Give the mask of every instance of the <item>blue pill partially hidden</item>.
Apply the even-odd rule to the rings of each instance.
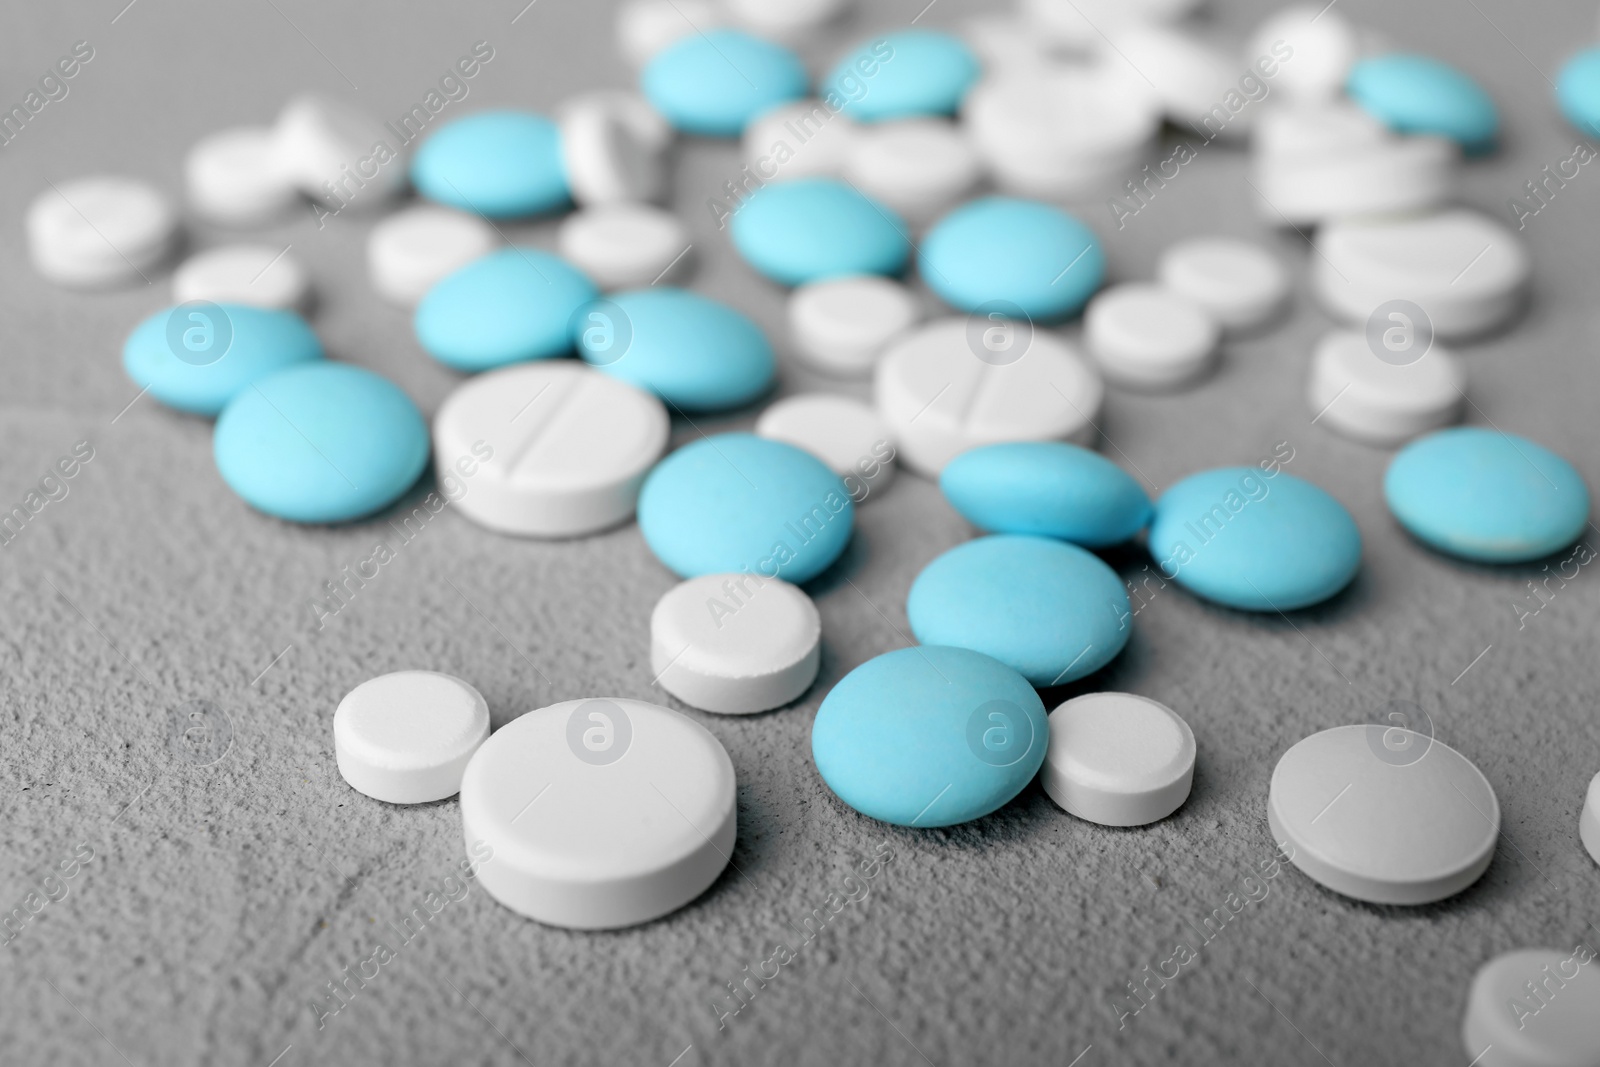
[[[844,55],[818,89],[825,99],[831,94],[850,117],[865,123],[912,117],[954,114],[981,72],[977,57],[960,38],[940,31],[913,28],[875,38]]]
[[[918,267],[925,283],[952,307],[965,312],[995,312],[1012,319],[1021,316],[1044,321],[1059,320],[1078,312],[1103,282],[1107,263],[1100,241],[1090,229],[1067,212],[1042,202],[1006,197],[987,197],[970,202],[946,214],[925,236]]]
[[[1093,548],[1115,545],[1131,539],[1149,523],[1153,504],[1139,483],[1114,463],[1092,450],[1061,442],[1012,442],[977,447],[957,456],[943,469],[939,479],[940,489],[954,508],[974,525],[989,532],[1046,536]]]
[[[559,129],[552,121],[536,113],[508,110],[474,113],[446,123],[419,145],[410,166],[411,181],[421,195],[433,201],[492,218],[516,218],[549,212],[568,205],[570,198],[561,151]]]
[[[160,402],[178,410],[213,417],[250,384],[294,365],[322,359],[325,352],[311,327],[295,312],[230,303],[218,304],[196,301],[159,311],[142,321],[130,334],[123,348],[123,365],[128,376]]]
[[[893,275],[903,270],[912,248],[903,221],[888,208],[839,180],[813,177],[767,185],[750,196],[732,217],[731,236],[736,250],[756,271],[781,284],[795,286],[826,278],[862,274]]]
[[[557,256],[525,246],[496,251],[462,266],[436,283],[419,302],[412,322],[420,345],[436,359],[461,371],[475,372],[523,361],[569,354],[573,348],[573,322],[580,309],[599,295],[598,289],[584,274]]]
[[[641,91],[652,106],[676,128],[687,133],[711,137],[735,137],[761,112],[805,95],[809,79],[800,58],[789,48],[733,28],[689,34],[653,57],[641,73]]]
[[[1556,99],[1563,116],[1582,133],[1591,136],[1600,136],[1600,46],[1579,52],[1565,63],[1558,75],[1556,85]]]
[[[1427,56],[1397,53],[1370,57],[1356,62],[1348,75],[1346,90],[1359,106],[1392,129],[1400,133],[1436,135],[1457,142],[1467,153],[1481,153],[1493,149],[1498,130],[1498,113],[1488,93],[1468,75],[1447,64]]]
[[[865,662],[837,683],[822,703],[812,726],[812,753],[819,775],[840,800],[866,816],[897,825],[928,828],[956,825],[988,815],[1015,797],[1040,770],[1048,743],[1048,721],[1040,697],[1020,674],[989,656],[963,648],[926,646],[895,650]]]

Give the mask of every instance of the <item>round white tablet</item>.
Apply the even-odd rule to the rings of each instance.
[[[298,259],[285,249],[262,245],[229,245],[206,250],[191,257],[178,266],[173,275],[173,298],[175,305],[191,301],[229,302],[271,308],[303,311],[309,303],[310,285],[308,275]]]
[[[1085,820],[1108,826],[1139,826],[1157,821],[1177,810],[1190,794],[1196,758],[1196,745],[1190,726],[1172,710],[1154,700],[1126,693],[1100,692],[1079,696],[1060,705],[1049,714],[1049,741],[1040,783],[1049,797],[1069,813]]]
[[[617,8],[616,27],[619,46],[624,57],[636,67],[642,67],[659,52],[686,36],[724,27],[727,21],[719,5],[712,0],[626,0]]]
[[[1151,22],[1127,21],[1107,32],[1112,51],[1104,57],[1108,65],[1124,74],[1129,91],[1151,93],[1167,117],[1183,128],[1210,137],[1243,135],[1254,116],[1248,107],[1234,113],[1223,107],[1229,119],[1225,125],[1216,122],[1216,108],[1232,93],[1239,93],[1240,64],[1234,57],[1200,37],[1193,28],[1179,29]]]
[[[1028,69],[1041,69],[1049,66],[1057,59],[1052,53],[1052,42],[1043,40],[1033,25],[1016,13],[1002,10],[964,18],[959,25],[959,33],[979,59],[984,69],[992,74]]]
[[[721,743],[702,726],[676,711],[640,701],[619,698],[573,700],[527,712],[492,735],[469,763],[461,786],[460,807],[468,855],[491,854],[479,867],[478,880],[491,896],[512,910],[546,924],[579,929],[617,928],[646,922],[684,906],[710,887],[730,861],[736,838],[736,787],[734,767]]]
[[[609,290],[643,287],[659,282],[670,282],[686,273],[692,257],[686,254],[692,242],[686,225],[673,213],[649,204],[618,203],[582,209],[568,215],[559,225],[557,238],[560,254],[590,277],[600,288]]]
[[[652,201],[662,196],[666,175],[662,151],[654,147],[649,134],[643,134],[623,115],[601,99],[571,101],[560,113],[559,125],[562,160],[573,199],[581,205]]]
[[[1252,242],[1226,237],[1205,237],[1182,240],[1165,249],[1156,270],[1161,285],[1193,302],[1209,313],[1227,334],[1245,333],[1272,320],[1283,307],[1291,290],[1288,272],[1276,257]]]
[[[784,42],[792,42],[803,39],[828,23],[838,18],[853,5],[854,0],[722,0],[723,6],[737,23],[757,34]]]
[[[1084,342],[1108,381],[1130,388],[1165,389],[1189,383],[1205,373],[1213,363],[1221,330],[1215,320],[1196,303],[1163,286],[1145,283],[1126,283],[1105,288],[1090,301],[1085,312]]]
[[[970,192],[981,178],[978,156],[957,124],[941,119],[912,119],[876,124],[864,129],[856,138],[845,167],[845,178],[866,194],[879,200],[913,225],[920,225],[932,220]]]
[[[1458,421],[1464,404],[1465,376],[1457,356],[1436,342],[1420,355],[1384,348],[1381,337],[1377,338],[1381,357],[1373,348],[1373,338],[1353,331],[1337,330],[1325,335],[1313,355],[1307,399],[1318,422],[1344,434],[1381,445],[1396,445],[1412,437]]]
[[[820,662],[821,619],[807,593],[784,581],[744,572],[695,577],[669,590],[656,605],[651,617],[651,667],[665,690],[692,707],[723,714],[746,714],[778,708],[800,697],[815,680]]]
[[[1452,142],[1436,137],[1404,137],[1325,154],[1258,155],[1253,163],[1253,184],[1261,217],[1273,224],[1301,226],[1349,216],[1378,215],[1429,210],[1449,201],[1456,193],[1461,152]]]
[[[55,183],[32,201],[25,222],[30,257],[36,270],[48,280],[70,287],[97,288],[147,281],[147,272],[169,255],[177,235],[177,216],[167,199],[152,186],[134,179],[99,176]]]
[[[1364,109],[1346,99],[1321,102],[1295,102],[1265,106],[1252,129],[1252,149],[1261,156],[1285,156],[1328,155],[1389,142],[1395,139],[1380,121]]]
[[[1200,0],[1053,0],[1021,0],[1017,8],[1043,36],[1078,50],[1102,47],[1106,30],[1127,21],[1171,21],[1181,17],[1199,6]]]
[[[811,177],[836,177],[842,174],[853,143],[859,132],[857,124],[845,114],[833,112],[818,99],[803,99],[771,108],[752,120],[746,128],[742,141],[744,159],[752,174],[763,183]]]
[[[280,171],[304,193],[332,209],[378,210],[406,184],[406,162],[391,148],[389,153],[374,153],[375,145],[389,145],[393,137],[380,121],[343,101],[308,93],[291,100],[280,114],[274,128],[274,149]]]
[[[433,429],[435,469],[447,498],[455,491],[454,506],[475,522],[503,533],[550,538],[581,536],[616,525],[632,515],[644,476],[666,448],[671,425],[660,400],[619,380],[569,359],[518,364],[469,378],[447,397],[435,418]]]
[[[787,316],[794,344],[799,355],[819,369],[846,376],[869,374],[886,347],[913,327],[922,318],[922,311],[914,296],[902,283],[875,275],[830,278],[794,288],[788,300]]]
[[[557,120],[563,119],[570,109],[600,106],[625,123],[641,144],[658,153],[663,153],[672,145],[675,134],[669,123],[637,92],[613,88],[603,88],[582,92],[566,99],[554,110]]]
[[[1580,838],[1587,851],[1596,863],[1600,863],[1600,774],[1597,774],[1589,783],[1583,808],[1580,817]]]
[[[1353,27],[1338,11],[1320,3],[1296,5],[1277,11],[1260,25],[1250,40],[1246,57],[1253,63],[1260,59],[1276,63],[1276,74],[1271,84],[1292,98],[1311,101],[1330,99],[1341,94],[1350,69],[1357,57],[1357,37]],[[1286,47],[1289,51],[1288,58],[1279,60]]]
[[[1339,893],[1375,904],[1420,905],[1449,897],[1473,884],[1491,863],[1500,827],[1500,809],[1492,786],[1472,762],[1443,743],[1405,728],[1376,725],[1345,725],[1313,734],[1288,749],[1272,773],[1268,802],[1269,828],[1294,864],[1314,880]]]
[[[372,228],[367,243],[368,270],[374,290],[385,299],[404,306],[414,305],[436,282],[467,263],[494,250],[498,238],[491,224],[477,216],[435,205],[417,204],[385,217]]]
[[[273,130],[262,127],[241,127],[222,130],[197,142],[184,159],[184,173],[188,199],[195,212],[209,221],[227,226],[250,227],[268,224],[282,216],[300,200],[297,188],[278,166]]]
[[[1600,1062],[1600,968],[1592,942],[1581,941],[1570,949],[1523,949],[1500,954],[1479,968],[1471,983],[1461,1037],[1467,1055],[1477,1067],[1592,1067]]]
[[[450,675],[431,671],[413,670],[387,674],[362,683],[345,696],[334,713],[334,738],[338,769],[348,784],[363,794],[388,803],[415,804],[445,799],[460,791],[463,774],[473,754],[490,734],[490,717],[486,701],[471,684]]]
[[[894,475],[892,434],[874,408],[851,397],[823,392],[787,397],[768,406],[755,423],[757,435],[787,442],[815,455],[843,479],[852,499],[859,505],[887,488]]]

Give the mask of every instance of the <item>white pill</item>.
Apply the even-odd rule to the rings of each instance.
[[[1383,355],[1376,354],[1366,334],[1339,329],[1324,336],[1313,356],[1307,399],[1317,421],[1343,434],[1380,445],[1396,445],[1412,437],[1458,421],[1465,401],[1465,376],[1457,356],[1436,342],[1420,355],[1384,347],[1378,339]]]
[[[798,286],[789,297],[787,315],[795,347],[801,356],[819,369],[848,377],[869,373],[886,347],[913,327],[922,318],[922,310],[909,290],[900,282],[874,275],[831,278]]]
[[[471,684],[450,675],[431,671],[411,670],[387,674],[362,683],[345,696],[334,713],[334,734],[337,765],[346,782],[362,794],[393,804],[416,804],[441,800],[459,793],[464,772],[472,755],[490,734],[488,703]]]
[[[1103,49],[1105,31],[1127,21],[1169,21],[1177,19],[1199,7],[1200,0],[1021,0],[1019,11],[1042,33],[1059,43],[1080,49]]]
[[[672,695],[697,709],[724,714],[749,714],[783,706],[800,697],[815,680],[820,662],[821,621],[815,605],[803,591],[784,581],[746,573],[707,575],[688,580],[665,593],[651,615],[651,664],[659,683]]]
[[[1252,181],[1261,217],[1276,225],[1303,226],[1341,217],[1416,212],[1435,208],[1453,198],[1458,181],[1460,151],[1453,143],[1437,137],[1403,137],[1324,154],[1259,155],[1254,159]]]
[[[721,743],[702,726],[676,711],[641,701],[617,698],[572,700],[525,713],[492,735],[469,763],[461,786],[460,807],[468,855],[490,854],[477,872],[480,883],[500,904],[541,923],[577,929],[617,928],[643,923],[683,907],[711,886],[730,861],[736,838],[736,785],[734,767]]]
[[[1523,949],[1500,954],[1478,969],[1471,984],[1462,1030],[1463,1046],[1475,1067],[1592,1067],[1600,1062],[1600,968],[1592,942],[1580,942],[1570,949]]]
[[[1587,851],[1596,863],[1600,863],[1600,773],[1589,782],[1585,801],[1580,817],[1580,838]]]
[[[414,304],[437,282],[460,267],[492,251],[498,242],[496,232],[490,224],[478,216],[431,204],[415,204],[382,219],[371,230],[367,245],[367,264],[373,289],[383,298],[406,307]]]
[[[588,275],[600,288],[609,290],[642,287],[673,280],[685,274],[692,258],[685,254],[690,248],[690,235],[684,223],[676,215],[652,205],[621,203],[582,209],[567,216],[559,226],[557,238],[560,254]]]
[[[560,113],[559,124],[562,160],[573,199],[582,206],[627,202],[646,202],[658,199],[663,193],[666,175],[663,152],[654,146],[651,134],[643,133],[627,117],[601,99],[571,101]]]
[[[722,5],[738,24],[760,35],[784,42],[795,42],[805,39],[840,16],[853,5],[853,0],[722,0]]]
[[[221,303],[229,302],[269,308],[303,311],[309,303],[310,291],[309,277],[297,258],[283,248],[261,245],[231,245],[206,250],[191,257],[178,266],[173,275],[173,301],[178,304],[199,300]]]
[[[1248,47],[1251,64],[1262,58],[1278,66],[1271,84],[1291,98],[1314,101],[1334,98],[1341,93],[1350,69],[1357,57],[1357,39],[1355,30],[1337,10],[1319,3],[1295,5],[1276,12],[1258,27]],[[1287,47],[1288,58],[1281,58]]]
[[[769,109],[750,122],[743,135],[742,147],[746,165],[761,183],[813,177],[839,177],[843,172],[853,144],[860,131],[856,123],[842,113],[834,113],[818,99],[804,99]]]
[[[1319,102],[1295,102],[1265,106],[1251,130],[1253,152],[1269,157],[1318,155],[1323,156],[1392,142],[1396,139],[1381,122],[1366,110],[1345,99]]]
[[[1188,724],[1169,708],[1153,700],[1127,693],[1102,692],[1082,695],[1064,703],[1050,713],[1048,749],[1041,777],[1042,788],[1063,810],[1088,821],[1109,826],[1137,826],[1159,821],[1178,809],[1190,794],[1196,758],[1196,742]]]
[[[299,202],[299,191],[279,167],[273,130],[260,127],[239,127],[220,131],[197,142],[184,159],[184,171],[188,200],[196,212],[208,221],[228,226],[253,227],[273,222]]]
[[[1472,885],[1490,865],[1500,827],[1500,808],[1491,785],[1472,762],[1440,741],[1397,726],[1346,725],[1311,735],[1287,750],[1274,769],[1268,794],[1269,829],[1294,864],[1310,877],[1335,892],[1375,904],[1420,905],[1448,897]]]
[[[99,176],[55,183],[30,204],[25,223],[30,257],[35,268],[44,278],[61,285],[80,288],[100,288],[147,281],[149,272],[170,254],[177,235],[177,216],[167,199],[152,186],[134,179]]]
[[[660,400],[606,374],[571,360],[548,360],[515,365],[469,378],[447,397],[434,420],[433,433],[436,471],[442,485],[461,487],[454,506],[474,522],[504,533],[551,538],[579,536],[615,526],[632,515],[644,476],[666,448],[671,425]]]
[[[686,36],[723,27],[728,22],[719,5],[711,0],[624,0],[617,10],[616,30],[620,49],[625,59],[636,67],[642,67],[658,53]]]
[[[814,393],[787,397],[768,406],[755,423],[757,435],[787,442],[815,455],[844,480],[849,494],[859,504],[886,489],[894,477],[892,434],[876,411],[870,406],[854,398],[826,393]]]
[[[1177,125],[1206,137],[1237,136],[1246,132],[1255,115],[1251,108],[1230,109],[1224,101],[1230,96],[1239,98],[1240,63],[1232,56],[1199,37],[1192,29],[1181,30],[1152,22],[1125,21],[1107,32],[1111,51],[1104,59],[1114,70],[1119,59],[1129,91],[1150,93],[1166,115]]]
[[[1166,248],[1157,267],[1158,282],[1203,308],[1219,323],[1227,335],[1244,333],[1270,322],[1284,306],[1290,291],[1290,275],[1278,259],[1262,248],[1247,241],[1223,237],[1204,237],[1180,241]]]
[[[985,70],[994,73],[1010,70],[1044,68],[1055,62],[1050,41],[1042,38],[1033,24],[1015,13],[990,13],[971,16],[960,23],[959,32],[978,57]]]
[[[1145,283],[1126,283],[1105,288],[1090,301],[1085,312],[1084,342],[1107,380],[1126,387],[1156,389],[1176,387],[1195,380],[1213,365],[1221,328],[1207,312],[1191,300],[1163,286]]]
[[[582,92],[566,99],[554,111],[558,121],[564,117],[570,109],[597,106],[604,108],[627,125],[640,142],[657,153],[665,153],[674,141],[675,133],[669,123],[637,92],[622,89],[604,88]]]
[[[926,224],[969,193],[982,177],[977,154],[957,125],[940,119],[915,119],[875,124],[858,134],[845,166],[845,178],[863,192],[878,199],[913,225]]]
[[[930,323],[892,345],[879,362],[875,377],[875,403],[895,439],[901,462],[932,478],[957,454],[979,445],[1018,440],[1066,440],[1089,446],[1099,437],[1096,424],[1105,389],[1096,369],[1063,339],[1023,323],[996,323],[986,318],[950,317]]]
[[[274,149],[279,170],[305,194],[335,211],[349,206],[361,212],[381,209],[406,183],[406,163],[393,147],[375,152],[378,146],[388,146],[393,137],[381,122],[346,102],[308,93],[291,100],[280,114],[274,128]]]

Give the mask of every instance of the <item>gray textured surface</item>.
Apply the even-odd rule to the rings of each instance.
[[[527,708],[586,694],[651,698],[647,610],[671,582],[631,527],[573,544],[521,543],[442,516],[319,632],[309,605],[321,583],[392,535],[378,522],[337,530],[291,528],[247,511],[216,477],[205,423],[138,401],[117,363],[125,332],[166,298],[167,284],[89,298],[51,289],[30,274],[21,249],[20,214],[46,182],[104,170],[143,175],[176,192],[182,151],[202,133],[269,117],[291,91],[349,91],[379,115],[396,116],[479,38],[497,51],[460,110],[494,102],[547,108],[576,89],[622,82],[606,5],[541,0],[512,24],[521,0],[463,10],[411,3],[385,14],[288,1],[200,9],[165,0],[87,5],[10,5],[0,44],[0,97],[8,106],[78,38],[92,41],[96,58],[0,158],[0,328],[7,376],[0,397],[0,497],[7,508],[81,439],[96,457],[0,557],[0,899],[9,910],[84,842],[95,855],[2,951],[0,1059],[26,1064],[581,1063],[1055,1063],[1080,1063],[1466,1064],[1456,1031],[1471,971],[1499,950],[1600,939],[1600,876],[1575,836],[1583,785],[1599,767],[1600,581],[1585,570],[1519,632],[1514,608],[1539,567],[1486,570],[1447,562],[1410,545],[1384,514],[1378,486],[1386,456],[1311,426],[1302,391],[1307,352],[1326,321],[1300,291],[1292,319],[1264,338],[1230,347],[1220,374],[1193,392],[1157,399],[1112,394],[1104,427],[1121,454],[1159,487],[1200,466],[1255,460],[1283,440],[1297,450],[1289,470],[1323,484],[1355,511],[1367,541],[1362,577],[1336,602],[1288,621],[1219,612],[1169,588],[1140,612],[1132,647],[1093,684],[1144,692],[1181,710],[1199,738],[1195,794],[1177,816],[1144,831],[1105,831],[1065,816],[1034,787],[996,816],[952,831],[908,833],[867,822],[831,799],[808,760],[809,724],[823,692],[856,662],[902,644],[904,595],[921,565],[970,533],[927,482],[908,476],[865,510],[847,564],[814,588],[826,628],[823,679],[799,706],[746,720],[698,716],[726,745],[740,774],[737,865],[691,908],[638,930],[583,936],[524,922],[476,891],[444,910],[321,1031],[310,1003],[451,872],[462,854],[454,803],[396,809],[345,788],[333,764],[330,717],[338,697],[371,674],[412,666],[451,670],[482,688],[498,726]],[[1405,911],[1357,906],[1287,870],[1208,946],[1185,923],[1222,904],[1272,849],[1263,810],[1275,757],[1313,729],[1372,719],[1391,698],[1420,703],[1443,738],[1478,762],[1501,797],[1505,836],[1479,885],[1446,905]],[[1532,312],[1512,330],[1466,351],[1476,421],[1529,434],[1600,477],[1594,414],[1594,223],[1600,180],[1588,167],[1527,228],[1538,275]],[[1504,110],[1506,150],[1468,168],[1465,201],[1505,217],[1504,199],[1575,143],[1554,113],[1545,76],[1594,32],[1592,4],[1345,0],[1340,10],[1402,43],[1459,62],[1485,82]],[[431,414],[454,380],[415,348],[406,317],[369,294],[361,257],[368,220],[340,218],[318,233],[308,214],[263,237],[293,245],[324,297],[314,321],[332,354],[390,374]],[[1161,247],[1181,235],[1219,230],[1269,240],[1303,275],[1304,243],[1266,230],[1251,213],[1240,152],[1213,147],[1120,232],[1091,204],[1118,278],[1148,277]],[[698,287],[747,309],[780,337],[782,296],[735,263],[701,205],[737,164],[733,146],[694,144],[678,160],[678,202],[697,229]],[[882,841],[894,855],[882,872],[720,1033],[710,1006]],[[176,760],[166,745],[170,709],[199,698],[227,708],[233,748],[209,768]],[[1200,956],[1121,1032],[1108,1001],[1183,938]],[[922,0],[866,11],[851,30],[908,22]],[[1221,3],[1215,21],[1237,35],[1265,4]],[[944,0],[923,21],[946,24],[977,5]]]

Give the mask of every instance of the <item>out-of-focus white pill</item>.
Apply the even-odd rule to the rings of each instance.
[[[1268,62],[1277,68],[1272,84],[1293,99],[1312,101],[1331,99],[1341,93],[1350,68],[1356,60],[1358,44],[1355,29],[1338,11],[1322,4],[1299,4],[1277,11],[1259,26],[1251,39],[1247,54],[1251,63]]]
[[[690,233],[678,216],[652,205],[619,203],[579,210],[566,217],[559,226],[557,239],[560,254],[589,276],[600,288],[610,290],[648,286],[659,281],[671,281],[685,273],[689,262]]]
[[[490,732],[490,717],[486,701],[471,684],[450,675],[431,671],[411,670],[387,674],[362,683],[345,696],[334,713],[334,737],[338,769],[348,784],[363,794],[388,803],[415,804],[443,800],[459,792],[466,764]]]
[[[662,195],[665,183],[664,153],[653,145],[650,134],[640,132],[631,121],[601,99],[572,101],[560,112],[559,123],[562,158],[573,200],[583,205],[654,201]]]
[[[624,57],[635,67],[642,67],[659,52],[686,36],[723,27],[728,22],[720,6],[712,0],[624,0],[617,10],[616,27],[619,46]]]
[[[181,263],[173,274],[173,297],[175,305],[191,301],[229,302],[271,308],[304,311],[309,304],[310,282],[304,267],[287,249],[261,245],[228,245],[200,252]]]
[[[640,142],[657,153],[664,153],[673,144],[675,132],[670,125],[639,93],[623,89],[603,88],[578,93],[564,100],[555,110],[555,117],[559,122],[572,109],[594,107],[601,107],[623,122]]]
[[[1600,1062],[1600,968],[1592,942],[1585,940],[1568,949],[1523,949],[1500,954],[1479,968],[1471,983],[1462,1030],[1463,1046],[1476,1067],[1587,1067]]]
[[[836,177],[842,174],[860,127],[844,113],[835,113],[819,100],[805,99],[771,108],[752,120],[744,132],[742,143],[744,157],[753,175],[762,182],[782,181],[810,177]]]
[[[853,5],[854,0],[722,0],[722,6],[736,23],[753,32],[778,41],[793,42],[805,39],[840,16]]]
[[[1019,11],[1043,34],[1059,43],[1078,50],[1091,50],[1104,48],[1104,33],[1126,22],[1173,21],[1189,13],[1199,6],[1200,0],[1021,0]]]
[[[948,121],[937,119],[915,119],[877,124],[865,129],[856,138],[845,167],[845,177],[863,192],[878,199],[913,225],[921,225],[938,216],[973,189],[982,176],[978,156],[958,126]]]
[[[896,281],[874,275],[832,278],[803,285],[793,290],[788,303],[788,320],[798,354],[820,369],[848,377],[869,373],[886,347],[916,324],[921,319],[921,309],[907,287]]]
[[[1183,31],[1154,22],[1126,21],[1107,31],[1111,50],[1104,59],[1113,70],[1120,59],[1128,92],[1149,92],[1170,120],[1207,138],[1222,136],[1233,138],[1245,133],[1255,114],[1249,107],[1229,108],[1225,101],[1231,97],[1240,99],[1239,83],[1242,73],[1236,59],[1189,30]]]
[[[1265,157],[1334,155],[1351,149],[1362,149],[1395,140],[1383,124],[1370,113],[1347,100],[1296,102],[1265,106],[1251,131],[1253,152]]]
[[[1374,350],[1367,334],[1337,329],[1323,337],[1313,357],[1307,398],[1317,421],[1345,435],[1382,445],[1394,445],[1425,432],[1457,421],[1464,405],[1465,376],[1457,356],[1436,342],[1422,352],[1385,348],[1380,337],[1378,346],[1381,356]]]
[[[1049,714],[1049,743],[1040,781],[1047,795],[1069,813],[1085,820],[1108,826],[1139,826],[1158,821],[1180,808],[1190,793],[1196,759],[1196,743],[1189,725],[1171,709],[1155,701],[1128,693],[1103,692],[1083,695],[1063,703]]]
[[[1203,237],[1180,241],[1165,249],[1157,266],[1157,277],[1161,284],[1205,309],[1222,327],[1225,333],[1236,335],[1250,331],[1272,320],[1284,305],[1290,290],[1289,274],[1276,257],[1254,243],[1227,237]]]
[[[1436,137],[1406,137],[1389,139],[1330,153],[1269,155],[1258,154],[1253,162],[1253,179],[1260,215],[1272,224],[1300,226],[1342,217],[1426,211],[1445,203],[1455,194],[1461,154],[1455,143]]]
[[[494,228],[482,218],[437,205],[417,204],[388,216],[373,227],[367,243],[367,262],[372,285],[379,295],[392,302],[406,306],[414,305],[435,283],[461,266],[490,252],[498,244]]]
[[[25,222],[30,258],[35,268],[44,278],[61,285],[79,288],[103,288],[149,280],[147,272],[169,256],[177,235],[177,216],[164,195],[146,183],[122,177],[98,176],[55,183],[30,204]]]
[[[1596,863],[1600,863],[1600,772],[1589,783],[1584,804],[1580,816],[1580,838],[1587,851]]]
[[[1179,293],[1156,284],[1125,283],[1104,289],[1089,302],[1085,314],[1085,343],[1103,374],[1114,383],[1132,388],[1169,389],[1196,379],[1212,365],[1221,329],[1205,310]]]
[[[391,147],[376,151],[380,146],[388,146],[393,137],[378,120],[346,102],[314,94],[305,94],[290,101],[280,114],[274,128],[274,150],[279,170],[305,194],[335,211],[348,206],[360,211],[380,210],[406,183],[406,164],[402,155]]]
[[[785,441],[815,455],[844,480],[851,497],[858,504],[885,490],[894,476],[894,447],[889,429],[873,407],[853,398],[827,393],[811,393],[784,398],[767,407],[754,425],[759,436]]]
[[[184,158],[184,173],[188,199],[195,212],[210,222],[229,226],[252,227],[267,224],[286,214],[300,199],[294,184],[279,168],[273,131],[267,128],[241,127],[222,130],[198,141]]]

